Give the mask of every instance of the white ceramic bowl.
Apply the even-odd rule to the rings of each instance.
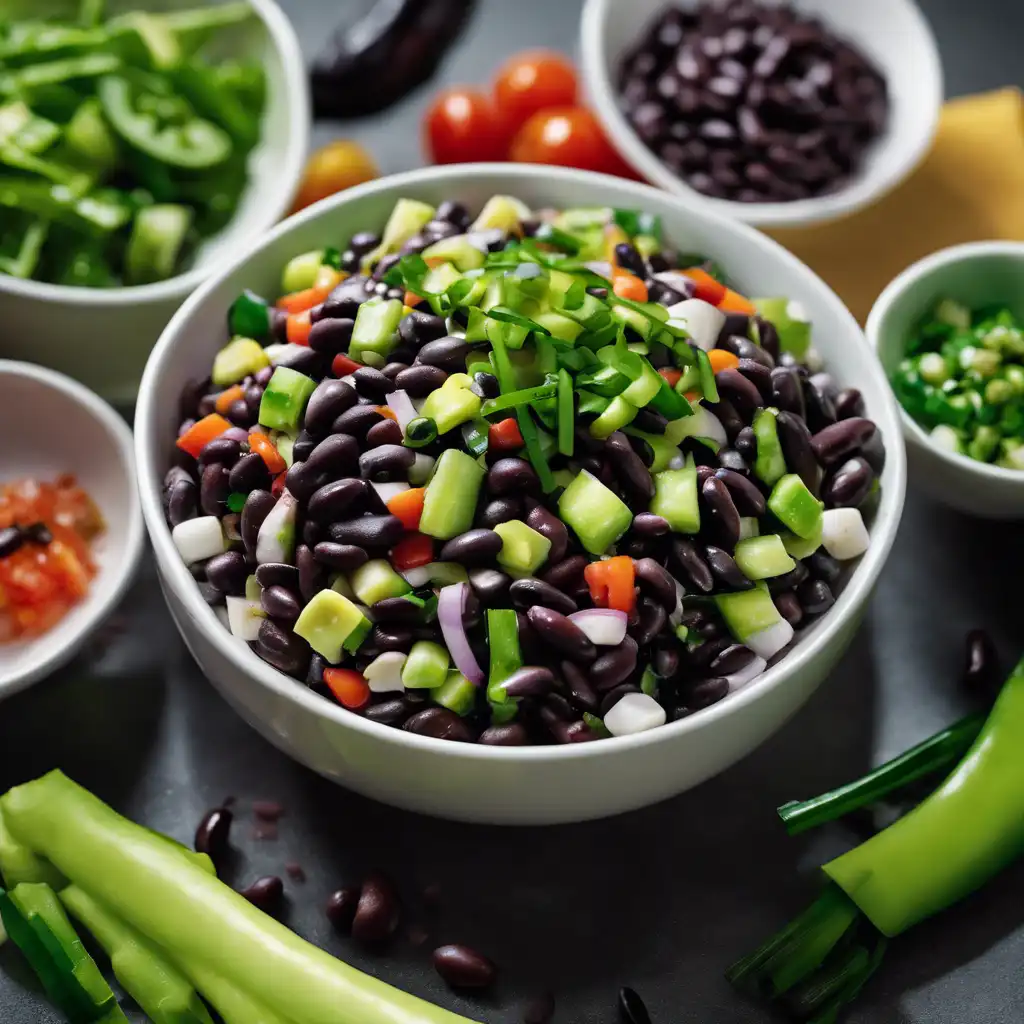
[[[107,528],[92,548],[99,570],[85,598],[45,635],[28,641],[0,645],[0,697],[7,697],[56,670],[75,654],[122,598],[135,573],[143,550],[144,538],[142,516],[137,493],[132,433],[126,422],[107,404],[78,383],[58,373],[23,363],[0,360],[0,436],[9,440],[0,449],[0,483],[28,477],[47,480],[71,472],[96,503],[105,520]]]
[[[303,171],[310,131],[309,89],[302,55],[292,24],[273,0],[249,0],[257,17],[217,34],[216,45],[223,56],[252,57],[261,61],[267,75],[267,105],[262,121],[261,140],[249,158],[250,180],[233,220],[223,231],[203,242],[191,268],[179,276],[149,285],[112,289],[93,289],[24,281],[0,273],[0,319],[4,334],[0,349],[4,356],[34,362],[65,372],[116,404],[133,402],[145,362],[156,339],[182,301],[222,264],[277,223],[290,208]],[[152,10],[194,7],[197,0],[117,0],[110,4],[111,14],[142,7]],[[67,9],[66,4],[43,4],[49,11]]]
[[[893,374],[903,356],[907,339],[914,328],[943,298],[950,297],[972,308],[993,304],[1007,305],[1024,322],[1024,242],[988,241],[955,246],[936,252],[908,268],[887,286],[872,309],[865,327],[869,341],[875,349],[887,375]],[[1024,472],[990,465],[947,450],[933,443],[928,433],[903,408],[899,408],[913,483],[937,500],[966,513],[991,518],[1024,518]]]
[[[178,312],[154,350],[142,382],[136,416],[136,445],[144,514],[154,545],[160,578],[170,609],[193,655],[221,693],[261,733],[292,756],[321,773],[367,795],[409,809],[462,820],[509,823],[568,822],[613,814],[670,797],[726,768],[774,732],[820,684],[850,642],[894,537],[903,505],[905,467],[895,400],[853,317],[820,279],[780,246],[750,228],[650,188],[614,178],[566,169],[508,164],[438,167],[386,178],[323,202],[282,225],[244,258],[199,289]],[[380,228],[398,197],[414,197],[434,203],[456,197],[476,208],[495,193],[517,195],[533,208],[606,205],[644,209],[663,217],[667,238],[705,252],[728,268],[739,284],[753,293],[785,295],[803,302],[815,324],[816,341],[839,382],[859,388],[889,445],[880,509],[872,528],[872,544],[829,614],[811,628],[794,651],[752,686],[697,715],[640,735],[566,747],[504,748],[445,743],[374,724],[333,705],[270,667],[224,629],[176,552],[161,507],[160,492],[175,433],[179,390],[190,377],[207,373],[214,353],[225,343],[224,310],[243,287],[272,295],[284,263],[295,253],[343,240],[355,231]]]
[[[839,191],[819,197],[785,203],[742,203],[702,196],[686,184],[641,141],[620,109],[616,84],[619,60],[633,47],[650,21],[668,5],[668,0],[586,0],[581,27],[581,60],[585,85],[597,115],[620,154],[650,182],[679,195],[697,197],[717,211],[752,224],[775,227],[798,227],[837,218],[875,201],[902,181],[925,156],[935,132],[943,96],[942,70],[934,38],[921,11],[912,0],[792,0],[793,6],[830,24],[840,36],[858,45],[883,73],[890,89],[890,123],[884,136],[874,144],[860,173]]]

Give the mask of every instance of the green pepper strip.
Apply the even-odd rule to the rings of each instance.
[[[558,450],[563,456],[571,457],[574,452],[575,421],[574,408],[574,397],[572,381],[566,369],[561,369],[558,374]]]
[[[711,403],[718,403],[720,400],[714,373],[709,357],[705,351],[698,349],[696,354],[700,377],[700,386],[704,399]]]
[[[542,489],[546,494],[558,487],[543,449],[538,429],[531,416],[528,408],[521,407],[516,410],[516,416],[528,458],[537,474]]]
[[[0,271],[21,279],[27,279],[31,277],[38,263],[49,229],[49,222],[42,220],[36,220],[29,225],[22,238],[18,253],[14,258],[6,257],[0,258]]]
[[[477,419],[463,424],[461,430],[464,443],[469,451],[476,457],[486,453],[488,446],[488,436],[489,424],[482,420]]]
[[[92,78],[108,74],[121,68],[121,60],[112,54],[96,53],[76,58],[71,58],[30,65],[15,71],[0,74],[0,95],[11,95],[42,86],[59,84],[82,78]]]
[[[487,691],[488,702],[501,706],[509,701],[509,697],[500,684],[523,665],[518,636],[518,624],[516,612],[511,609],[488,609],[486,613],[490,661]]]
[[[555,396],[557,389],[557,383],[547,383],[542,385],[518,390],[503,394],[499,398],[486,400],[481,406],[481,414],[486,417],[511,409],[534,404],[540,401]]]

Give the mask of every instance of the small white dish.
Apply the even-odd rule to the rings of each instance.
[[[46,634],[28,641],[0,645],[0,699],[9,696],[55,671],[74,656],[123,596],[138,567],[144,544],[143,522],[137,492],[132,432],[126,422],[108,405],[89,390],[61,374],[24,363],[0,360],[0,435],[9,441],[0,450],[0,483],[27,477],[49,480],[70,472],[98,505],[107,527],[91,548],[99,569],[85,598]]]
[[[820,17],[841,37],[857,45],[884,75],[890,94],[890,121],[885,135],[875,142],[860,173],[841,189],[827,195],[784,203],[744,203],[707,197],[688,186],[641,141],[620,109],[616,80],[620,58],[634,46],[649,22],[668,5],[667,0],[586,0],[581,25],[581,55],[584,83],[596,113],[619,153],[651,183],[677,195],[701,201],[718,212],[761,227],[798,227],[839,218],[879,199],[907,177],[926,155],[935,133],[943,97],[943,76],[937,48],[930,26],[913,0],[859,0],[840,4],[834,0],[791,0],[797,10]]]
[[[871,310],[866,326],[867,337],[877,353],[887,376],[892,376],[903,356],[907,340],[917,323],[947,296],[972,308],[993,304],[1008,305],[1018,317],[1024,319],[1024,242],[986,241],[956,246],[941,250],[912,265],[887,286]],[[989,518],[1024,518],[1024,472],[984,463],[935,445],[928,432],[901,407],[900,413],[913,482],[937,500],[966,513]]]
[[[302,175],[308,148],[311,118],[309,89],[303,56],[291,22],[274,0],[249,0],[256,16],[245,23],[224,30],[216,39],[217,50],[225,57],[253,57],[262,63],[267,77],[267,105],[263,115],[260,141],[249,157],[250,181],[230,225],[202,244],[189,271],[150,285],[112,289],[72,287],[18,279],[0,273],[0,323],[4,324],[3,356],[41,364],[68,374],[116,405],[133,403],[148,354],[172,314],[194,289],[288,214]],[[164,0],[158,3],[117,0],[109,5],[111,15],[141,7],[167,9],[195,7],[197,0]],[[67,9],[67,5],[42,0],[44,13]]]

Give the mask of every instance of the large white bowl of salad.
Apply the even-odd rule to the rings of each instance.
[[[163,334],[144,373],[135,422],[142,502],[168,604],[189,648],[218,690],[268,740],[313,769],[371,797],[424,813],[481,822],[547,823],[607,816],[670,797],[728,767],[779,728],[823,681],[849,644],[896,533],[905,490],[904,453],[893,394],[851,314],[808,267],[755,230],[641,185],[577,171],[525,166],[469,165],[421,170],[353,189],[291,219],[190,297]]]

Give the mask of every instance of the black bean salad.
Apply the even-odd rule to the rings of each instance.
[[[854,44],[835,35],[825,24],[785,3],[769,5],[748,0],[729,0],[684,8],[672,3],[657,15],[619,65],[619,90],[624,113],[641,140],[675,173],[696,190],[710,196],[745,202],[787,202],[835,191],[860,169],[870,146],[886,128],[890,109],[885,78]]]
[[[532,211],[514,197],[494,196],[474,218],[461,202],[398,201],[382,233],[358,232],[344,246],[297,255],[284,269],[281,298],[274,305],[247,290],[229,309],[227,343],[214,358],[211,373],[182,394],[180,430],[164,496],[174,544],[232,633],[270,664],[366,718],[435,738],[503,745],[575,742],[636,733],[696,712],[749,684],[792,642],[795,628],[830,608],[843,562],[859,557],[870,544],[864,517],[876,499],[885,449],[856,389],[841,390],[820,367],[804,310],[784,297],[749,300],[726,283],[714,263],[664,247],[659,220],[640,211],[604,208]]]

